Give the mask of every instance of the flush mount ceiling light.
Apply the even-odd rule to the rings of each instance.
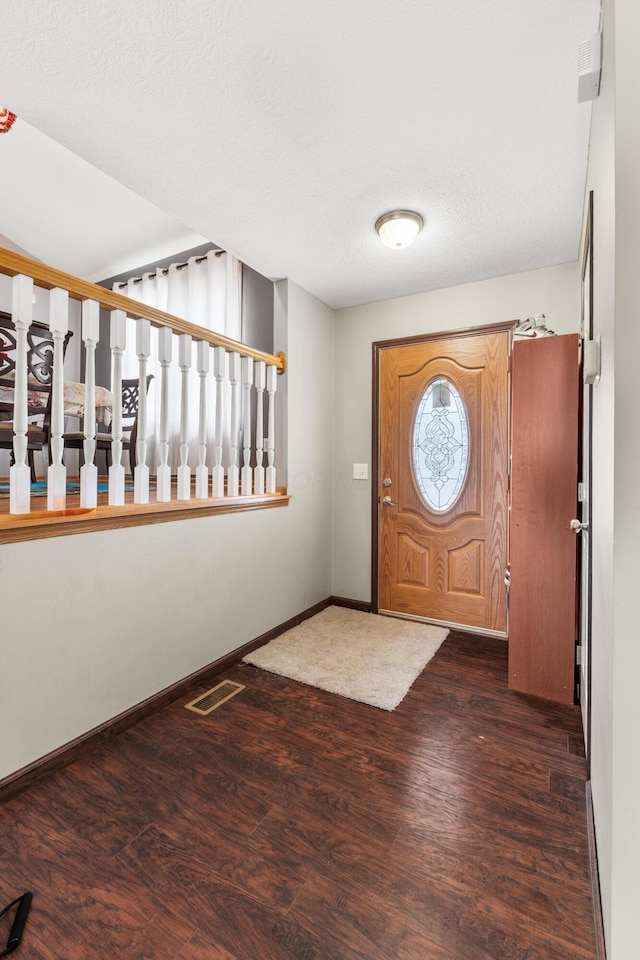
[[[400,248],[408,246],[413,242],[423,225],[423,218],[416,212],[404,210],[396,210],[385,214],[376,221],[375,228],[384,244],[392,248]]]

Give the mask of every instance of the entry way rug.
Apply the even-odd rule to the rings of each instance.
[[[393,710],[403,700],[414,681],[437,651],[449,632],[447,629],[418,622],[361,612],[335,606],[331,606],[244,657],[245,662],[265,670],[389,711]]]

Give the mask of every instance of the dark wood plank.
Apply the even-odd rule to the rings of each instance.
[[[577,777],[565,775],[552,770],[550,774],[550,781],[549,788],[551,793],[573,801],[581,807],[586,803],[585,780]]]
[[[200,935],[196,935],[185,945],[175,960],[237,960],[237,954],[231,954],[226,950],[213,944],[213,943]]]
[[[311,929],[321,928],[336,958],[343,956],[347,943],[364,960],[395,960],[399,958],[430,960],[457,960],[457,955],[437,943],[415,924],[378,894],[376,885],[365,886],[351,885],[347,882],[336,882],[337,876],[327,872],[325,875],[315,874],[307,882],[290,913],[302,926]]]
[[[183,709],[193,690],[0,805],[0,898],[5,902],[26,889],[34,890],[33,906],[21,949],[21,960],[88,960],[116,956],[129,960],[493,960],[595,960],[591,877],[584,796],[586,771],[580,749],[580,711],[508,691],[506,643],[453,631],[397,709],[389,713],[237,663],[223,673],[247,688],[206,718]]]

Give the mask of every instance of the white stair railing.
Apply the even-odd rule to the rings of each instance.
[[[253,360],[249,357],[242,357],[242,379],[244,416],[243,427],[243,465],[241,473],[241,495],[246,496],[251,495],[253,491],[253,471],[251,465],[251,392],[253,376]]]
[[[180,463],[177,473],[178,487],[177,500],[189,500],[191,496],[191,473],[188,463],[189,441],[189,376],[192,358],[192,337],[186,334],[179,336],[179,360],[181,375],[180,459]]]
[[[216,385],[215,414],[215,461],[212,473],[212,496],[217,498],[224,497],[225,491],[224,483],[223,448],[224,398],[224,384],[226,368],[226,352],[223,347],[217,345],[214,349],[214,374]]]
[[[230,432],[229,437],[230,459],[227,476],[227,495],[233,497],[238,496],[239,490],[238,446],[239,440],[240,386],[241,356],[235,351],[229,354],[229,379],[231,386]]]
[[[51,416],[51,463],[47,472],[47,510],[52,511],[60,511],[66,508],[66,467],[63,463],[64,403],[64,382],[63,367],[64,341],[68,331],[68,291],[55,287],[50,293],[50,311],[49,328],[52,334],[54,343],[52,385]]]
[[[28,427],[27,410],[27,333],[32,321],[33,305],[33,280],[25,276],[16,276],[13,281],[12,292],[12,315],[16,333],[16,348],[13,425],[14,431],[13,446],[14,464],[10,469],[10,513],[23,514],[30,512],[30,469],[26,461],[28,444],[27,431]]]
[[[198,433],[198,464],[196,468],[196,499],[207,499],[209,495],[208,485],[209,481],[209,471],[206,463],[207,445],[207,392],[210,346],[205,342],[200,340],[197,344],[197,368],[199,379],[199,410]]]
[[[150,322],[144,318],[136,323],[136,352],[138,359],[139,370],[138,399],[138,423],[135,456],[136,462],[134,473],[134,503],[145,504],[149,502],[149,468],[147,464],[147,363],[151,353],[150,344]],[[134,454],[130,444],[130,456]]]
[[[89,512],[98,506],[98,481],[96,417],[96,350],[100,336],[100,308],[110,311],[112,419],[110,432],[99,446],[109,452],[108,505],[115,508],[127,502],[125,467],[123,463],[124,439],[122,382],[124,353],[127,347],[127,316],[135,319],[135,348],[138,370],[137,434],[128,451],[134,465],[133,503],[143,505],[154,499],[160,503],[175,500],[272,496],[276,494],[276,458],[275,409],[277,377],[287,363],[283,356],[266,354],[109,291],[53,270],[12,252],[0,249],[0,272],[13,273],[12,317],[15,328],[15,367],[13,419],[13,464],[10,469],[10,513],[29,514],[31,503],[31,473],[28,461],[28,337],[33,318],[34,280],[49,289],[49,327],[53,360],[50,411],[50,463],[46,471],[48,512],[65,511],[68,501],[64,443],[66,399],[63,346],[70,330],[70,302],[80,298],[84,363],[83,465],[80,470],[80,506]],[[151,470],[147,461],[154,428],[150,422],[147,388],[152,323],[159,328],[157,357],[161,373],[155,382],[158,419]],[[169,405],[180,402],[179,465],[170,458]],[[196,340],[197,403],[189,401],[192,341]],[[172,363],[179,369],[179,402],[171,393]],[[255,441],[252,445],[252,409],[255,404]],[[210,397],[210,374],[215,382],[214,396]],[[15,272],[15,264],[28,267],[28,272]],[[208,444],[208,424],[213,425],[213,436]]]
[[[84,462],[80,472],[80,505],[84,508],[95,508],[97,504],[97,488],[98,474],[95,462],[96,447],[95,358],[96,346],[99,340],[99,304],[92,300],[85,300],[82,305],[82,337],[85,347],[85,388],[84,411]]]
[[[171,470],[168,463],[169,447],[168,419],[169,413],[169,372],[172,356],[172,331],[168,328],[162,328],[158,333],[158,359],[161,370],[160,391],[159,462],[157,469],[157,500],[161,502],[167,502],[171,500]]]
[[[276,493],[276,486],[275,447],[275,398],[277,383],[277,371],[275,367],[269,366],[267,372],[268,414],[268,431],[266,443],[268,464],[266,472],[266,494]]]
[[[126,344],[126,314],[121,310],[115,310],[111,312],[110,329],[110,341],[112,360],[112,381],[113,403],[111,464],[109,468],[109,497],[108,501],[110,506],[119,506],[125,504],[125,473],[122,461],[123,446],[122,413],[122,359]],[[134,453],[130,448],[130,457]]]
[[[264,361],[257,361],[255,365],[255,385],[257,394],[256,419],[256,465],[254,473],[254,494],[263,495],[265,491],[265,472],[263,463],[264,457],[264,393],[266,381],[266,366]]]

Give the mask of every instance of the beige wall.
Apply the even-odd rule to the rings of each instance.
[[[330,594],[331,538],[331,484],[325,479],[330,468],[334,312],[297,287],[282,280],[278,294],[288,293],[288,318],[279,313],[276,349],[286,348],[291,366],[278,387],[287,389],[289,398],[288,431],[289,465],[294,495],[290,507],[2,546],[0,550],[0,579],[3,601],[0,653],[0,777],[5,776],[250,640]],[[303,482],[305,475],[321,480]]]
[[[594,390],[594,448],[592,537],[593,555],[592,759],[591,774],[603,917],[609,960],[635,960],[638,955],[637,911],[640,894],[640,820],[637,814],[637,799],[640,792],[640,754],[636,739],[640,726],[640,700],[637,693],[640,658],[638,638],[638,542],[640,535],[640,500],[637,493],[640,470],[640,434],[637,415],[638,384],[637,359],[640,349],[640,172],[639,82],[637,68],[637,39],[640,34],[640,7],[635,0],[605,0],[603,7],[603,69],[600,95],[593,105],[587,188],[594,195],[594,333],[602,340],[602,378]]]
[[[545,313],[550,328],[559,334],[577,332],[579,323],[579,265],[575,262],[558,266],[341,310],[336,313],[335,365],[334,498],[333,594],[366,601],[371,600],[371,481],[352,480],[352,463],[371,463],[372,397],[372,345],[375,341],[525,318],[537,313]]]
[[[611,910],[612,744],[613,604],[615,420],[615,344],[614,339],[615,283],[615,109],[613,3],[605,7],[604,42],[604,66],[599,97],[593,104],[587,190],[594,192],[593,308],[594,336],[600,336],[602,345],[602,378],[593,391],[593,513],[591,529],[593,561],[592,642],[592,686],[591,690],[592,734],[591,742],[592,754],[591,775],[604,923],[609,941]]]
[[[638,545],[640,541],[640,498],[637,491],[640,472],[640,431],[638,423],[640,332],[640,81],[638,73],[638,39],[640,35],[640,4],[635,0],[615,0],[615,269],[614,406],[615,410],[613,528],[614,545],[612,579],[613,645],[608,654],[611,659],[611,693],[606,702],[611,720],[611,880],[609,934],[609,960],[631,960],[638,957],[638,905],[640,901],[640,819],[637,812],[640,793],[640,752],[637,739],[640,728],[640,701],[637,688],[640,666],[638,583]]]

